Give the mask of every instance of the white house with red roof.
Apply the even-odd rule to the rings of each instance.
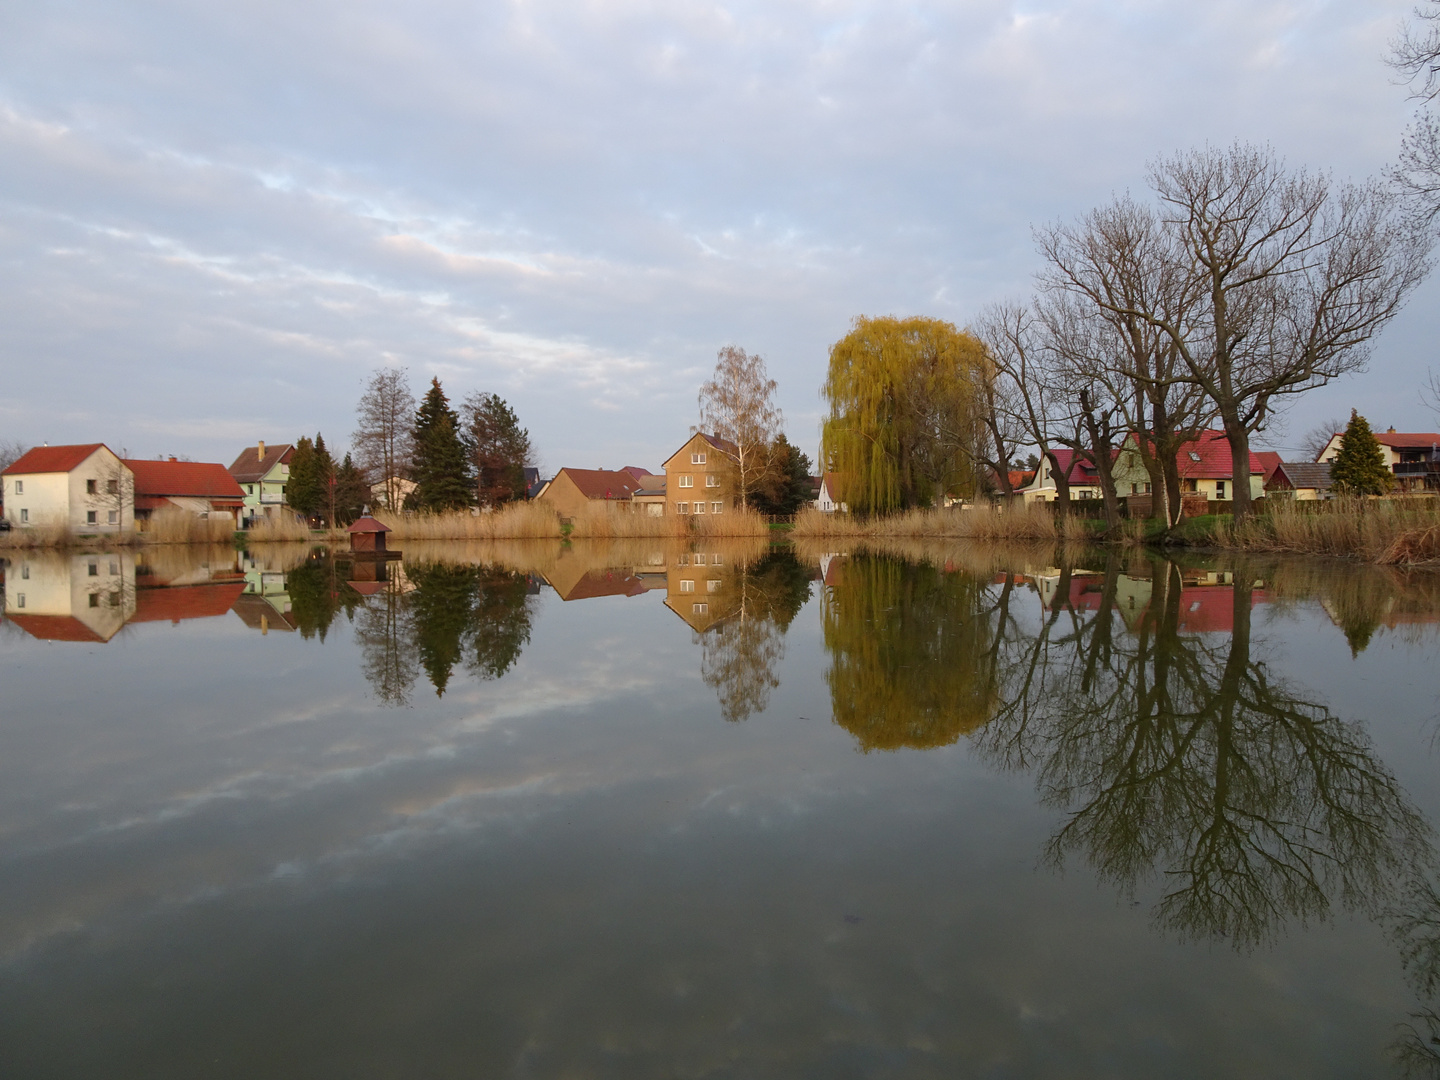
[[[1398,489],[1405,492],[1440,491],[1440,433],[1399,433],[1392,427],[1386,431],[1374,433],[1385,457],[1385,462],[1395,476]],[[1318,462],[1333,463],[1338,453],[1344,432],[1335,434],[1317,458]]]
[[[832,472],[824,472],[813,502],[815,509],[822,513],[848,512],[848,507],[837,496],[838,486],[836,474]]]
[[[1182,445],[1176,456],[1182,495],[1200,495],[1211,501],[1232,502],[1235,490],[1230,445],[1223,431],[1201,431],[1195,439]],[[1112,453],[1117,494],[1120,498],[1151,494],[1151,484],[1135,442],[1137,436],[1131,434],[1123,445]],[[1069,481],[1071,498],[1079,500],[1098,499],[1102,497],[1098,472],[1092,464],[1069,449],[1056,451],[1055,456]],[[1059,497],[1049,460],[1044,459],[1031,482],[1022,492],[1026,501],[1053,501]],[[1267,465],[1253,450],[1250,454],[1250,474],[1248,478],[1252,498],[1263,497]]]
[[[0,473],[6,519],[15,528],[53,527],[84,533],[113,533],[131,530],[134,523],[134,476],[130,468],[103,443],[35,447]]]

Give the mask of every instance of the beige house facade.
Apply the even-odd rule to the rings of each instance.
[[[606,503],[617,504],[626,509],[633,509],[632,498],[641,483],[628,472],[621,470],[597,470],[562,468],[534,499],[536,503],[552,507],[561,517],[570,518],[577,516],[593,503]]]
[[[7,571],[4,611],[5,619],[41,640],[107,643],[136,612],[136,571],[133,552],[124,550],[110,553],[89,552],[75,555],[36,551],[15,555]]]
[[[33,448],[6,469],[2,475],[5,516],[13,528],[65,528],[74,532],[98,534],[127,532],[134,528],[134,475],[124,462],[103,443]]]
[[[736,496],[734,446],[727,441],[695,430],[680,449],[664,462],[665,486],[665,512],[682,516],[722,514],[733,509]]]

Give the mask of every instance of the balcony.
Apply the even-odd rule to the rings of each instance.
[[[1410,477],[1423,476],[1431,474],[1440,474],[1440,459],[1425,461],[1404,461],[1396,463],[1392,466],[1394,475],[1398,477]]]

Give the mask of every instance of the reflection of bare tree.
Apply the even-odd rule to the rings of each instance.
[[[384,590],[367,600],[356,612],[355,634],[361,648],[363,673],[380,703],[397,707],[407,705],[418,671],[417,659],[413,645],[413,621],[398,583],[392,573]]]
[[[1179,634],[1181,573],[1168,563],[1155,567],[1148,610],[1133,634],[1118,632],[1116,589],[1119,577],[1112,560],[1096,613],[1088,618],[1051,612],[1035,641],[1016,642],[1006,674],[1005,701],[979,744],[997,762],[1034,769],[1047,800],[1068,810],[1067,822],[1051,840],[1047,854],[1055,864],[1078,852],[1105,878],[1128,890],[1158,872],[1167,887],[1155,911],[1159,924],[1189,937],[1222,937],[1244,947],[1265,940],[1291,919],[1322,917],[1335,905],[1374,912],[1427,850],[1428,827],[1359,731],[1272,677],[1264,662],[1251,659],[1252,570],[1238,567],[1231,596],[1233,632],[1223,641]]]
[[[740,721],[767,708],[770,691],[780,684],[775,669],[784,656],[784,636],[791,621],[810,594],[808,574],[790,552],[775,552],[754,563],[741,565],[724,583],[712,602],[723,615],[699,638],[702,648],[701,675],[704,682],[715,690],[725,720]]]

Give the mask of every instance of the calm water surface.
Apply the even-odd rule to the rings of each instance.
[[[714,542],[696,545],[417,547],[388,565],[284,549],[8,556],[0,637],[0,1077],[1392,1077],[1434,1074],[1431,1037],[1440,1027],[1440,876],[1436,872],[1439,577],[1295,560],[1162,560],[1040,550],[782,551]]]

